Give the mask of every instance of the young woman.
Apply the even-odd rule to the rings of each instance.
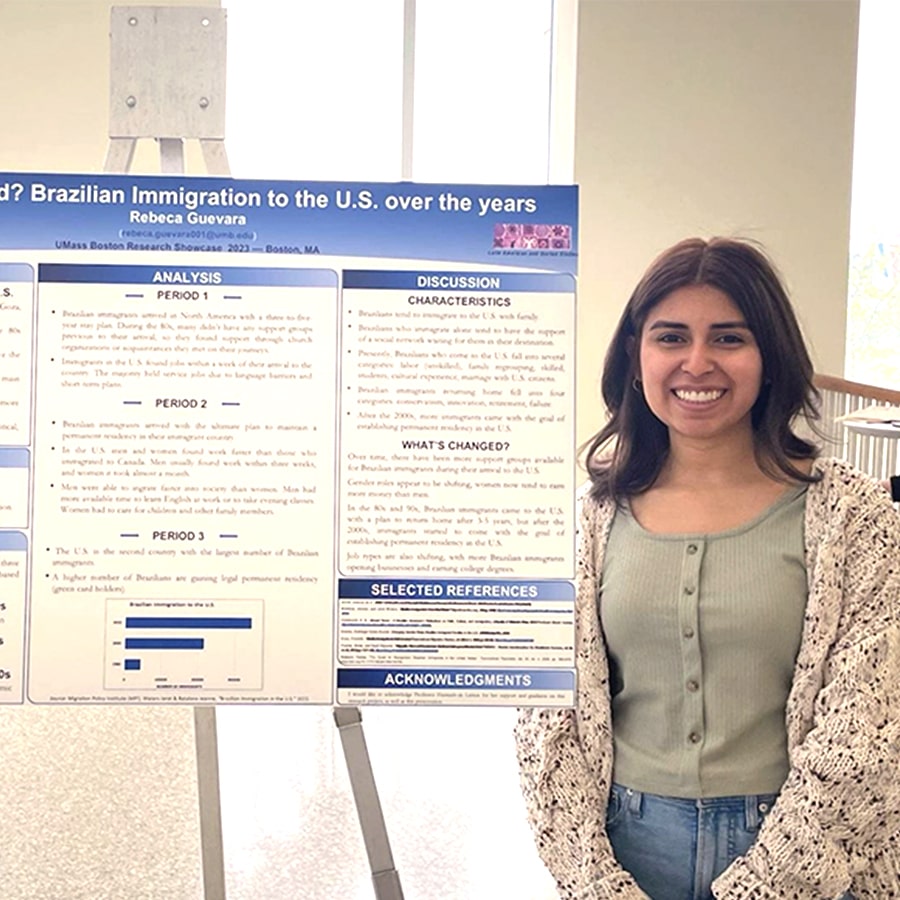
[[[576,650],[578,689],[575,710],[523,710],[516,734],[523,790],[537,845],[564,898],[635,900],[832,900],[843,897],[877,900],[900,897],[900,520],[881,486],[842,461],[818,458],[816,447],[793,429],[797,420],[817,416],[812,366],[786,293],[766,255],[749,242],[720,239],[682,241],[654,260],[625,307],[606,357],[601,386],[610,419],[586,449],[591,482],[583,497],[579,530]]]

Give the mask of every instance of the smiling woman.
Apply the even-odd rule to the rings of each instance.
[[[741,312],[725,293],[708,285],[692,285],[675,290],[651,311],[640,338],[638,368],[646,402],[656,417],[668,427],[670,440],[727,440],[733,435],[734,439],[752,441],[751,411],[758,397],[762,380],[762,359],[754,338]]]
[[[842,461],[818,458],[818,448],[794,431],[798,416],[814,425],[818,399],[811,366],[791,305],[775,270],[758,246],[742,241],[687,239],[652,262],[626,305],[605,359],[602,386],[610,421],[586,447],[591,483],[583,498],[579,535],[576,649],[579,691],[575,710],[524,710],[516,727],[522,785],[539,851],[565,899],[668,900],[767,897],[878,898],[900,895],[900,879],[893,856],[900,818],[900,522],[880,485]]]

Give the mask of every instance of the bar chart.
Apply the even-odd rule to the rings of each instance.
[[[260,690],[263,686],[263,600],[213,600],[193,601],[108,599],[107,603],[105,685],[109,690],[146,691]]]

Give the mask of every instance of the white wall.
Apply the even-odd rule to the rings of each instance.
[[[603,417],[596,384],[605,347],[620,312],[640,274],[659,251],[686,236],[743,235],[763,241],[785,275],[820,372],[842,376],[845,333],[852,142],[858,3],[850,0],[580,0],[575,180],[581,185],[578,406],[579,436],[584,439],[598,429]]]

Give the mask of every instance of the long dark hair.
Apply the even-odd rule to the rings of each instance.
[[[707,285],[724,292],[741,311],[761,353],[763,385],[751,412],[756,458],[761,469],[773,477],[809,483],[819,479],[796,466],[796,461],[815,458],[819,448],[794,432],[793,423],[801,414],[812,428],[819,417],[819,394],[813,383],[814,369],[789,299],[775,267],[759,247],[748,241],[722,238],[683,240],[658,256],[641,279],[625,307],[607,351],[601,380],[602,394],[609,416],[607,423],[585,446],[585,458],[595,498],[610,497],[617,502],[650,489],[658,476],[669,452],[669,429],[652,413],[641,391],[633,389],[641,331],[651,310],[673,291],[686,286]]]

